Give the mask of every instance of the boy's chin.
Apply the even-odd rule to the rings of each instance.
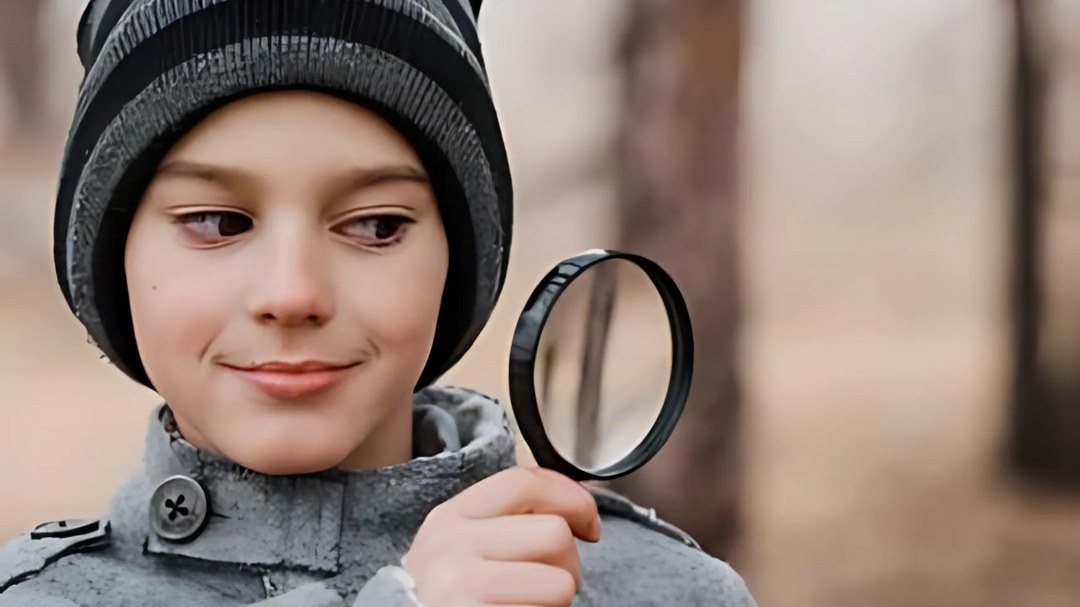
[[[336,468],[347,455],[343,455],[337,450],[326,449],[325,445],[295,445],[283,446],[279,444],[249,444],[223,454],[232,462],[258,473],[269,475],[294,475],[315,473]]]

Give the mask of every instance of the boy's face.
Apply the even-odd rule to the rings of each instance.
[[[269,474],[298,474],[333,468],[386,466],[409,459],[411,447],[411,397],[432,345],[448,264],[448,245],[436,202],[420,159],[399,133],[367,109],[318,93],[292,91],[255,95],[222,108],[186,135],[168,154],[142,199],[128,237],[125,264],[136,340],[149,378],[170,405],[185,439],[254,470]]]

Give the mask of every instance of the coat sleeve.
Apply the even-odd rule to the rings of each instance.
[[[340,595],[336,591],[329,589],[324,583],[312,583],[300,587],[281,595],[255,603],[252,607],[344,607],[344,603]]]
[[[410,576],[400,567],[387,566],[383,568],[363,586],[351,607],[422,607],[415,597],[414,585]],[[251,607],[346,607],[338,591],[331,588],[322,582],[302,586],[284,594],[256,603]]]
[[[758,607],[745,582],[740,575],[725,563],[713,558],[709,564],[711,571],[707,586],[712,587],[707,596],[716,596],[716,607]]]
[[[389,566],[381,568],[377,573],[361,590],[352,607],[423,607],[416,597],[415,588],[415,583],[412,578],[403,568],[395,566]]]

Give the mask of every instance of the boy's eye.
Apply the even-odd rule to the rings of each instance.
[[[406,224],[413,223],[411,219],[402,216],[388,215],[356,218],[342,224],[336,229],[343,235],[355,239],[368,246],[388,246],[400,239]]]
[[[186,229],[198,238],[210,241],[226,239],[243,233],[251,229],[253,223],[251,218],[240,213],[223,211],[200,212],[183,215],[177,218],[178,222],[182,224]]]

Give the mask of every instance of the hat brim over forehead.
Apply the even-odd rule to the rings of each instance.
[[[431,383],[462,356],[485,325],[503,286],[512,229],[512,189],[505,149],[475,36],[475,22],[463,22],[460,0],[112,0],[125,5],[121,14],[109,13],[109,0],[95,0],[80,27],[80,53],[87,67],[65,153],[55,213],[54,258],[59,282],[70,307],[102,350],[124,373],[150,386],[135,343],[123,265],[126,236],[140,198],[167,150],[195,124],[227,103],[254,93],[299,88],[323,92],[365,105],[396,127],[417,151],[430,173],[450,245],[450,266],[433,351],[417,387]]]

